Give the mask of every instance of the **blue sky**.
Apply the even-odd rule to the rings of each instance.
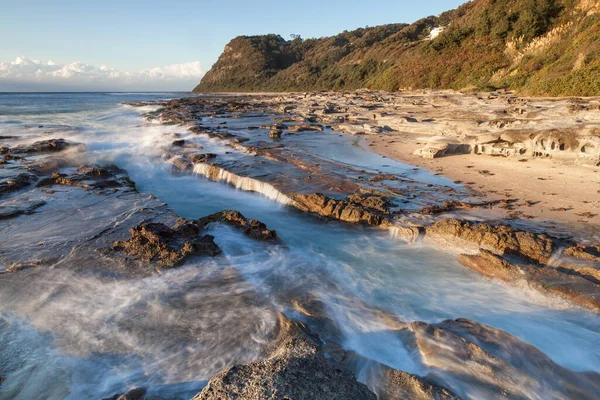
[[[181,0],[157,2],[150,0],[143,1],[45,0],[0,0],[0,63],[11,63],[14,76],[16,57],[26,57],[30,62],[28,71],[33,71],[40,62],[45,69],[49,60],[60,66],[78,62],[83,64],[73,68],[74,74],[63,73],[66,80],[73,75],[82,76],[79,71],[90,66],[105,66],[112,71],[136,73],[152,69],[156,72],[151,77],[164,72],[158,69],[172,64],[196,63],[170,69],[171,73],[180,69],[186,78],[191,80],[193,74],[208,70],[216,60],[228,41],[238,35],[278,33],[285,37],[293,33],[308,37],[330,36],[346,29],[398,22],[411,22],[428,15],[435,15],[459,5],[461,0],[433,0],[427,1],[387,0],[371,1],[357,0],[251,1],[231,0],[225,1]],[[146,76],[129,75],[129,84]],[[0,90],[4,89],[0,74]]]

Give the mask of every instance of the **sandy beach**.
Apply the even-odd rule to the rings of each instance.
[[[411,135],[398,133],[378,136],[365,136],[361,143],[365,147],[392,159],[428,169],[462,183],[475,191],[486,200],[515,199],[519,200],[510,212],[519,211],[523,214],[521,218],[531,218],[537,221],[554,221],[566,223],[583,223],[600,233],[600,185],[600,168],[581,165],[570,165],[549,159],[526,159],[470,154],[453,155],[432,159],[424,159],[413,154],[420,146],[418,142],[419,138]]]

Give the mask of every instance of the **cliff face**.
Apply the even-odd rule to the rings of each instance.
[[[430,88],[465,90],[487,90],[506,88],[532,95],[574,95],[579,96],[600,95],[600,0],[475,0],[435,17],[427,17],[410,25],[394,24],[345,32],[333,37],[286,41],[281,36],[271,35],[235,38],[227,45],[223,54],[194,90],[200,92],[256,91],[299,91],[367,88],[388,90]]]

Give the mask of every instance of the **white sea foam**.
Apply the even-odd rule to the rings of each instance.
[[[207,164],[199,163],[194,166],[194,173],[205,176],[207,178],[221,182],[225,182],[241,190],[259,193],[270,199],[285,205],[293,204],[294,201],[271,185],[262,181],[246,177],[242,177],[225,170],[219,167]]]

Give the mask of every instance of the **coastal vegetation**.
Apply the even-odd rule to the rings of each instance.
[[[437,16],[430,16],[410,24],[393,24],[346,31],[332,37],[304,39],[295,34],[290,41],[274,34],[259,36],[241,36],[232,40],[216,63],[193,91],[197,92],[349,90],[363,88],[389,90],[432,88],[471,91],[510,89],[529,95],[570,96],[585,96],[600,95],[600,2],[596,0],[475,0]]]

